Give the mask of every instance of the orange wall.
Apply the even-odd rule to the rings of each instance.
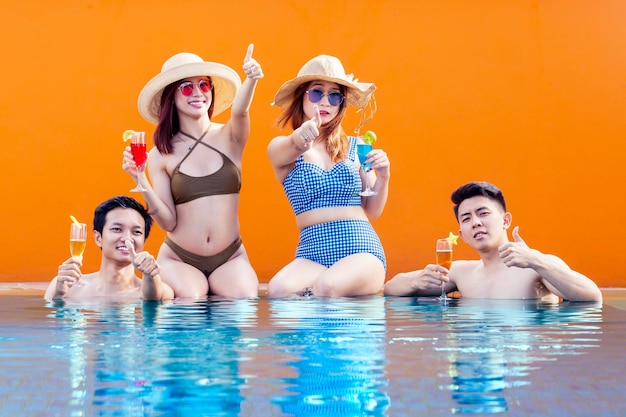
[[[75,1],[59,8],[54,2],[37,0],[5,3],[0,20],[2,45],[0,133],[3,139],[0,226],[4,242],[0,268],[0,281],[46,281],[56,274],[57,265],[68,257],[67,234],[70,213],[89,224],[95,204],[113,195],[128,193],[133,181],[121,170],[122,131],[129,128],[151,132],[153,127],[139,117],[135,100],[144,83],[159,70],[163,61],[176,52],[189,51],[236,68],[239,74],[248,43],[255,43],[254,57],[262,64],[266,77],[259,83],[252,109],[252,134],[244,156],[241,214],[242,234],[251,259],[263,282],[292,258],[298,235],[290,208],[272,173],[266,153],[267,142],[280,131],[273,125],[280,112],[269,105],[282,82],[293,77],[305,61],[321,53],[336,55],[362,80],[376,82],[379,112],[366,128],[378,132],[378,146],[386,150],[392,162],[391,195],[384,215],[374,223],[388,254],[388,276],[434,261],[434,240],[457,230],[448,196],[457,185],[470,180],[488,180],[502,187],[521,234],[531,246],[560,255],[573,267],[595,279],[602,286],[626,286],[625,261],[614,257],[625,226],[622,214],[626,201],[622,169],[626,163],[626,3],[614,0],[455,0],[355,1],[241,0],[230,2],[200,1]],[[100,254],[92,241],[86,251],[85,269],[96,268]],[[147,248],[156,252],[164,234],[157,229]],[[457,257],[476,257],[463,242],[458,248]],[[352,114],[344,126],[350,132],[357,120]]]

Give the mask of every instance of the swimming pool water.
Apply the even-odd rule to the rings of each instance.
[[[626,382],[626,367],[622,354],[626,336],[626,310],[594,303],[545,303],[533,301],[452,300],[445,305],[434,299],[373,296],[356,299],[227,300],[214,298],[199,301],[183,300],[161,303],[48,303],[37,296],[0,296],[0,416],[430,416],[444,416],[454,414],[501,414],[515,416],[626,416],[622,392]]]

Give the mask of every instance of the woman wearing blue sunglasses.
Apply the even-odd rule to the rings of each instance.
[[[300,233],[300,239],[294,260],[279,271],[268,283],[268,297],[284,297],[294,294],[337,297],[375,294],[381,291],[386,273],[386,258],[380,241],[368,219],[380,216],[387,201],[390,171],[389,159],[383,150],[375,149],[367,155],[372,169],[366,173],[361,170],[356,153],[357,138],[346,135],[341,126],[347,107],[356,107],[364,111],[372,99],[375,84],[358,82],[346,74],[340,61],[332,56],[322,55],[312,59],[301,68],[297,77],[283,84],[276,94],[274,103],[285,110],[277,122],[282,128],[290,122],[294,132],[273,138],[267,149],[276,177],[282,185],[294,212]],[[376,195],[365,197],[359,195],[368,176]]]

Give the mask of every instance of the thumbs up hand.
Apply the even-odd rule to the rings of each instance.
[[[516,226],[512,233],[514,241],[505,243],[499,247],[499,256],[508,267],[532,268],[540,254],[537,250],[531,249],[521,237],[519,234],[519,226]]]
[[[125,242],[130,254],[130,259],[135,269],[136,269],[144,275],[144,277],[154,277],[160,274],[160,267],[157,262],[153,255],[146,251],[144,251],[137,253],[134,246],[133,242],[128,239]]]

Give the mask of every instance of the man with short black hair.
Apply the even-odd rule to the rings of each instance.
[[[161,281],[159,265],[151,254],[143,250],[145,241],[149,235],[152,223],[152,219],[143,206],[132,197],[118,196],[105,201],[95,209],[93,223],[95,243],[101,248],[101,265],[98,271],[83,275],[80,269],[82,265],[82,256],[73,256],[59,266],[57,276],[51,281],[44,297],[49,300],[54,299],[83,299],[95,297],[109,297],[116,300],[125,299],[163,300],[173,298],[173,289]],[[142,273],[142,280],[135,273],[135,269]]]
[[[528,246],[521,238],[517,226],[512,230],[513,242],[509,241],[507,231],[511,224],[512,216],[506,209],[506,204],[502,193],[495,185],[485,182],[470,182],[459,187],[452,195],[455,216],[460,225],[459,236],[480,254],[480,260],[459,260],[453,262],[450,270],[430,263],[424,269],[398,274],[385,284],[384,294],[402,296],[430,296],[440,295],[444,284],[446,292],[459,291],[462,297],[473,298],[525,299],[537,299],[551,295],[572,301],[602,301],[601,291],[591,279],[573,270],[561,259],[554,255],[545,254]]]

